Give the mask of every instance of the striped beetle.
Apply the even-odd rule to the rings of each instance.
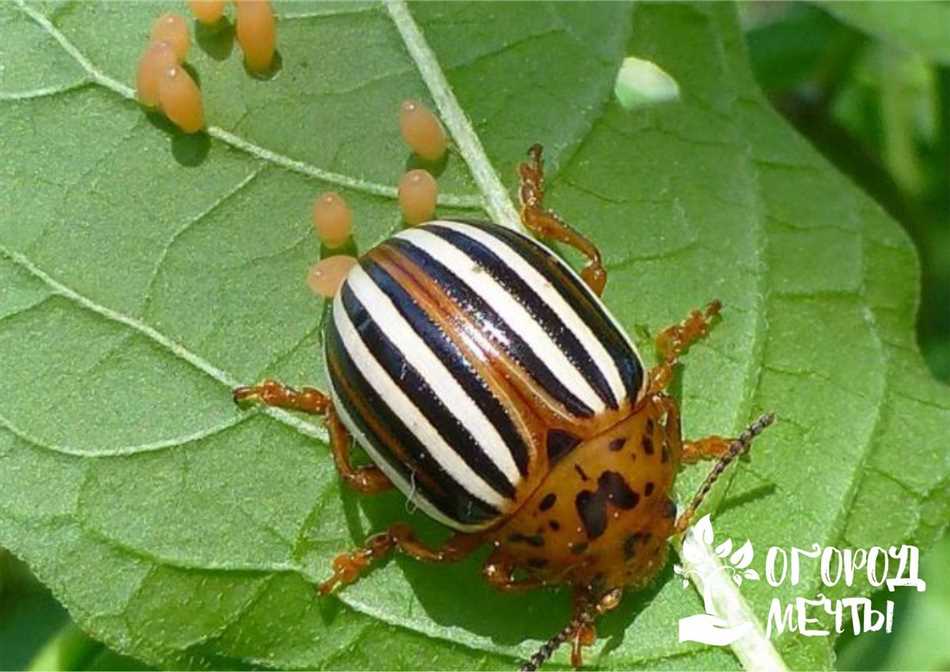
[[[535,144],[520,171],[521,222],[535,235],[572,245],[589,259],[579,276],[547,247],[519,232],[488,222],[437,220],[398,233],[364,254],[346,277],[334,300],[324,339],[330,396],[312,388],[292,389],[272,380],[234,390],[234,398],[324,415],[337,470],[347,484],[365,494],[396,487],[432,517],[457,531],[441,548],[427,548],[404,523],[369,538],[363,547],[335,558],[332,576],[318,587],[321,595],[357,580],[371,562],[397,550],[422,561],[453,563],[486,543],[493,549],[483,568],[484,577],[497,589],[511,591],[565,583],[573,588],[574,613],[569,623],[524,663],[523,670],[536,670],[562,643],[572,642],[572,665],[582,665],[581,648],[593,644],[595,617],[617,606],[623,590],[647,586],[666,562],[668,538],[683,531],[717,477],[774,418],[764,414],[735,440],[716,436],[683,442],[677,402],[665,392],[679,357],[691,343],[706,335],[721,306],[717,300],[657,335],[658,365],[646,372],[636,348],[599,298],[607,278],[595,245],[544,207],[541,147]],[[671,494],[678,467],[705,458],[718,460],[692,501],[678,517]],[[351,436],[367,451],[374,464],[353,467],[349,455]]]

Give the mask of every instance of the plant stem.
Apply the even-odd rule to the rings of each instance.
[[[689,562],[680,554],[685,572],[701,595],[708,594],[717,615],[724,619],[731,628],[747,623],[752,625],[751,631],[730,645],[744,669],[750,672],[787,672],[787,666],[765,633],[760,622],[740,592],[711,546],[697,539],[702,550]],[[681,544],[676,543],[678,553]]]

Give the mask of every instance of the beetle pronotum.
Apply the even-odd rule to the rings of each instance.
[[[599,298],[607,278],[597,247],[543,206],[543,169],[539,145],[520,168],[521,217],[525,227],[537,235],[574,246],[589,259],[579,276],[548,248],[527,236],[488,222],[437,220],[398,233],[359,257],[336,292],[324,336],[329,395],[312,388],[296,390],[271,380],[234,390],[234,398],[324,415],[337,468],[344,482],[364,494],[396,487],[456,533],[437,549],[422,544],[405,523],[368,538],[364,546],[335,558],[332,575],[318,587],[323,595],[358,579],[373,561],[397,550],[424,561],[452,563],[486,543],[493,549],[482,570],[489,583],[504,592],[565,583],[574,591],[574,616],[522,666],[533,671],[562,643],[571,643],[573,665],[580,666],[582,647],[593,643],[595,617],[617,606],[624,590],[644,587],[665,564],[669,537],[684,531],[712,483],[773,419],[764,414],[736,440],[715,436],[683,442],[678,403],[666,391],[675,364],[688,346],[706,335],[721,306],[717,300],[660,333],[656,340],[660,363],[646,371],[635,347]],[[670,495],[679,465],[708,458],[718,461],[694,499],[679,516]],[[374,464],[356,467],[349,458],[351,436],[368,452]]]

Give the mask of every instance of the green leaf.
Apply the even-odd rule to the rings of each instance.
[[[440,568],[396,557],[335,598],[315,599],[312,584],[326,576],[332,558],[394,520],[410,520],[429,541],[446,535],[396,493],[363,499],[339,486],[318,422],[284,413],[237,411],[228,388],[269,375],[294,383],[323,384],[319,336],[324,307],[302,283],[319,252],[307,223],[309,203],[323,189],[343,191],[357,215],[356,244],[364,251],[399,225],[391,188],[409,159],[395,124],[399,100],[428,97],[417,51],[408,50],[389,12],[377,5],[279,4],[282,70],[271,82],[248,78],[228,34],[204,35],[189,57],[205,96],[210,140],[185,138],[129,101],[132,73],[151,21],[166,5],[87,3],[0,6],[0,44],[15,46],[0,75],[0,287],[0,427],[0,543],[27,561],[86,631],[119,652],[165,667],[511,668],[569,617],[567,592],[496,595],[478,577],[479,558]],[[486,150],[490,165],[461,141],[440,176],[444,213],[473,207],[499,177],[509,187],[526,146],[540,140],[549,151],[550,204],[602,246],[611,273],[605,300],[632,334],[655,331],[716,296],[728,307],[711,337],[688,353],[680,390],[687,435],[734,434],[763,409],[780,416],[718,499],[717,533],[765,546],[929,544],[947,524],[950,394],[926,373],[912,337],[918,280],[917,256],[902,230],[781,121],[754,86],[733,8],[727,5],[419,4],[410,10]],[[677,643],[676,620],[702,610],[700,597],[682,589],[669,566],[651,589],[628,597],[598,628],[602,640],[588,660],[602,667],[735,668],[729,650]],[[680,100],[627,112],[612,98],[616,72],[625,55],[652,61],[678,83]],[[790,636],[776,642],[792,667],[830,667],[832,640]],[[796,588],[744,583],[741,590],[762,617],[772,597],[812,596],[820,587],[812,570]],[[679,494],[688,496],[707,466],[685,472]]]
[[[849,2],[837,0],[819,0],[818,5],[828,10],[837,18],[867,33],[901,48],[918,52],[930,60],[950,64],[950,4],[939,1],[922,1],[910,3],[895,1],[873,2]]]

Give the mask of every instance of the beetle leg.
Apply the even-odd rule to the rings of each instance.
[[[353,467],[350,460],[349,451],[351,443],[349,433],[334,411],[332,402],[328,396],[315,388],[305,387],[299,391],[273,380],[267,379],[257,385],[237,388],[233,391],[234,400],[238,403],[257,401],[265,405],[301,411],[312,414],[325,416],[325,423],[328,428],[332,455],[339,475],[349,486],[364,494],[373,494],[393,488],[392,484],[379,467],[372,465]]]
[[[396,523],[384,532],[371,536],[362,547],[354,551],[338,555],[333,562],[333,575],[318,586],[318,592],[322,595],[330,594],[338,585],[345,585],[355,582],[373,561],[384,557],[397,550],[417,560],[440,563],[460,561],[482,544],[482,536],[475,534],[457,533],[438,548],[432,549],[425,545],[416,538],[411,528],[406,523]]]
[[[385,474],[378,466],[370,464],[357,467],[352,466],[349,455],[351,443],[351,439],[349,433],[336,413],[331,403],[327,409],[325,423],[329,431],[330,445],[336,468],[340,476],[350,487],[363,494],[374,494],[392,489],[393,484]]]
[[[622,590],[618,588],[607,592],[595,602],[591,602],[586,590],[575,591],[572,620],[562,629],[541,646],[537,652],[520,667],[520,672],[535,672],[542,664],[548,660],[562,643],[572,642],[571,663],[575,669],[583,665],[582,648],[593,644],[596,639],[595,619],[618,605],[622,596]]]
[[[606,271],[603,267],[600,252],[593,243],[566,223],[554,211],[543,208],[544,188],[544,175],[541,145],[535,144],[529,150],[529,160],[519,165],[520,184],[519,193],[521,204],[521,219],[525,227],[539,237],[553,239],[575,248],[590,259],[580,274],[584,281],[597,296],[602,294],[606,281]]]
[[[312,387],[303,387],[299,391],[272,379],[266,379],[257,385],[237,387],[233,391],[233,398],[236,403],[240,403],[257,401],[265,405],[302,411],[310,414],[321,415],[325,414],[330,404],[330,398],[324,393]]]
[[[727,453],[731,444],[735,439],[714,435],[691,441],[684,441],[682,448],[682,462],[688,464],[692,464],[704,459],[710,459],[719,458]]]
[[[649,393],[655,393],[661,391],[667,386],[672,378],[672,371],[680,356],[695,342],[708,335],[713,319],[719,314],[722,307],[720,300],[714,300],[707,305],[704,311],[694,309],[686,319],[661,331],[656,338],[656,348],[661,360],[650,372],[650,384]]]
[[[518,579],[514,578],[515,565],[507,555],[499,551],[495,551],[488,558],[482,568],[482,574],[491,586],[500,591],[507,592],[513,592],[536,589],[544,585],[544,581],[533,577]]]
[[[774,414],[766,413],[753,422],[739,437],[728,444],[726,452],[720,455],[718,460],[683,513],[677,519],[674,526],[674,534],[679,534],[687,529],[694,515],[714,484],[729,464],[748,450],[754,438],[774,422]]]

